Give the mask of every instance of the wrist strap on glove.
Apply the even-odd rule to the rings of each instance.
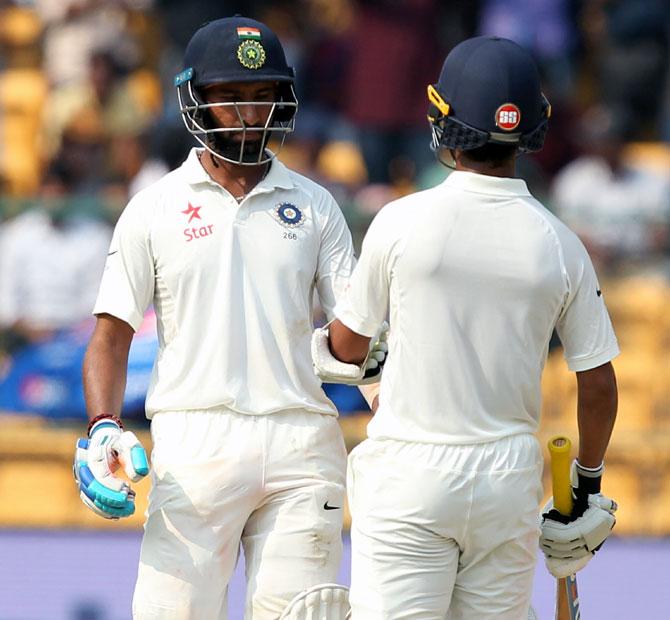
[[[104,413],[94,417],[90,420],[87,429],[87,435],[90,437],[94,426],[99,422],[103,420],[109,420],[113,422],[122,430],[124,430],[124,426],[123,423],[119,417],[112,414]]]
[[[604,469],[604,462],[598,468],[590,468],[582,466],[577,460],[574,460],[572,465],[571,478],[573,501],[573,506],[570,515],[564,515],[559,512],[555,508],[543,514],[543,517],[565,524],[570,523],[583,516],[586,511],[589,507],[589,495],[599,495],[601,491],[601,482]]]
[[[574,497],[573,508],[570,516],[572,520],[581,517],[589,507],[588,495],[598,495],[601,491],[601,483],[604,467],[603,462],[598,468],[589,468],[582,466],[576,459],[573,464],[572,477],[572,492]]]

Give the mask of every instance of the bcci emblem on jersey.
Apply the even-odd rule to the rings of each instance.
[[[275,209],[275,216],[281,224],[292,229],[303,225],[304,221],[304,216],[298,207],[291,203],[286,202],[278,205]]]

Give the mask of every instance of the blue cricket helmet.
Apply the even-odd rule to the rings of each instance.
[[[196,88],[217,83],[228,82],[271,81],[294,83],[294,69],[288,66],[282,45],[273,31],[264,24],[253,19],[236,16],[212,21],[199,28],[188,43],[184,56],[184,70],[193,69],[192,81]]]
[[[243,165],[259,165],[267,162],[275,155],[265,148],[273,133],[281,139],[279,149],[287,134],[293,131],[297,102],[293,86],[295,77],[294,69],[287,64],[283,48],[276,34],[263,23],[246,17],[236,16],[212,21],[199,28],[188,43],[184,56],[184,69],[175,78],[181,114],[188,131],[212,154],[227,161]],[[223,83],[247,83],[251,82],[274,82],[277,86],[277,96],[274,102],[243,102],[207,103],[202,95],[202,89],[211,85]],[[245,127],[239,110],[240,105],[272,106],[266,126],[255,128]],[[233,106],[241,123],[234,127],[219,127],[209,112],[212,107]],[[254,146],[248,136],[262,131],[260,146]],[[242,141],[234,142],[228,138],[235,132],[244,134]]]
[[[437,83],[428,87],[429,111],[428,118],[431,125],[433,150],[450,149],[471,150],[489,143],[515,146],[521,151],[537,151],[542,148],[552,108],[542,93],[538,70],[530,54],[515,42],[499,37],[481,36],[465,40],[452,49],[445,61]]]

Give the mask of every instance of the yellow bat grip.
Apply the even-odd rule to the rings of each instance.
[[[554,506],[562,515],[570,515],[573,501],[570,477],[571,458],[570,454],[571,450],[571,443],[570,439],[564,436],[554,436],[548,442],[548,447],[551,461],[552,483],[552,490]]]

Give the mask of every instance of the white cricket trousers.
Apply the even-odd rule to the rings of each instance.
[[[227,616],[227,589],[242,543],[246,561],[247,592],[245,618],[256,620],[275,620],[295,594],[311,586],[335,580],[340,562],[346,452],[336,417],[294,410],[260,416],[243,415],[220,409],[215,410],[159,413],[152,418],[152,482],[133,605],[133,617],[137,620],[224,620]]]
[[[368,439],[354,449],[349,459],[348,492],[352,518],[352,568],[350,600],[353,620],[494,620],[526,620],[530,603],[539,532],[538,505],[542,498],[542,458],[539,444],[534,436],[524,433],[488,443],[469,445],[439,445]]]

